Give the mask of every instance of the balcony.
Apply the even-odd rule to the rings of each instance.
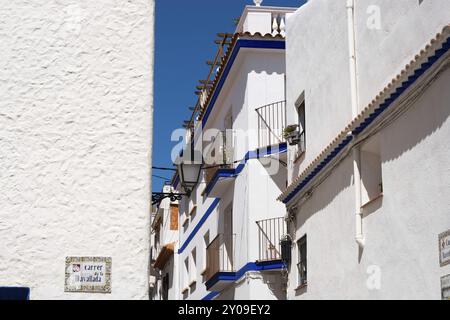
[[[152,248],[152,267],[156,269],[163,270],[165,266],[169,260],[174,254],[175,243],[171,243],[166,245],[161,245],[158,241]]]
[[[219,131],[212,141],[208,148],[204,150],[205,167],[204,171],[206,184],[205,195],[213,197],[219,197],[230,186],[231,180],[234,176],[234,159],[233,136],[232,130],[228,130],[226,131]]]
[[[275,145],[287,142],[284,136],[284,130],[287,126],[286,105],[286,101],[281,101],[267,105],[266,105],[256,109],[258,120],[258,148],[262,148]]]
[[[270,34],[273,36],[280,36],[285,37],[286,33],[286,21],[289,15],[294,12],[297,8],[277,7],[262,6],[258,7],[252,6],[247,6],[237,26],[236,33],[243,33],[248,32],[251,34],[259,33],[263,35]]]
[[[286,235],[287,231],[287,226],[285,221],[283,217],[279,218],[275,218],[259,221],[256,222],[258,226],[259,231],[258,235],[259,249],[259,258],[258,262],[282,261],[281,250],[281,245],[280,240]]]
[[[206,253],[206,262],[207,268],[205,272],[205,277],[207,280],[206,285],[208,290],[213,291],[218,291],[222,290],[232,281],[234,281],[235,269],[235,235],[219,234],[210,244],[207,248]]]

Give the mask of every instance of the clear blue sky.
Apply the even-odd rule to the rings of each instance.
[[[214,43],[217,33],[225,32],[233,33],[235,29],[233,19],[240,16],[245,6],[254,4],[252,0],[156,0],[156,32],[155,85],[154,89],[155,99],[154,124],[153,166],[172,167],[171,150],[175,144],[170,141],[171,134],[174,129],[181,128],[182,122],[190,117],[191,113],[187,108],[196,104],[197,97],[194,93],[198,80],[203,79],[207,76],[208,68],[205,62],[212,59],[217,47]],[[301,0],[264,0],[262,5],[273,6],[279,6],[298,7],[304,2]],[[160,191],[165,181],[153,177],[153,191]],[[154,171],[153,174],[171,178],[172,172]]]

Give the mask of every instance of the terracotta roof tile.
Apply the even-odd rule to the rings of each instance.
[[[217,72],[214,79],[213,78],[213,83],[210,89],[208,90],[206,100],[205,107],[200,111],[199,120],[202,120],[209,105],[211,101],[212,96],[217,87],[217,85],[222,75],[226,65],[228,62],[232,52],[236,44],[239,39],[260,39],[283,40],[286,38],[279,34],[275,35],[275,36],[269,33],[264,35],[258,32],[254,33],[247,32],[243,33],[236,33],[233,37],[231,43],[228,47],[227,50],[218,67],[219,72]]]

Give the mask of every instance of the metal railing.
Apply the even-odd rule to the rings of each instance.
[[[276,218],[259,221],[256,222],[258,226],[259,230],[258,240],[259,242],[259,262],[282,260],[281,249],[281,244],[280,242],[282,238],[287,232],[287,228],[286,223],[283,217],[279,218]]]
[[[286,101],[281,101],[279,102],[273,103],[256,109],[258,117],[258,143],[259,147],[264,147],[285,142],[286,140],[284,137],[284,130],[287,126]]]
[[[206,184],[209,184],[214,177],[218,170],[223,169],[229,169],[233,168],[234,155],[233,142],[233,134],[232,130],[228,130],[224,131],[219,131],[213,140],[211,144],[209,149],[204,151],[205,157],[205,163],[206,168],[204,169],[205,175]]]
[[[205,277],[209,280],[215,275],[220,272],[235,272],[235,259],[234,255],[235,245],[235,238],[236,238],[234,234],[219,234],[209,245],[206,250],[206,267]]]

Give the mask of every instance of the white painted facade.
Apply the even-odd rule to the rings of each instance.
[[[148,287],[152,110],[154,1],[145,0],[123,1],[74,1],[23,0],[2,2],[0,13],[0,163],[1,167],[0,192],[0,287],[27,287],[31,289],[31,299],[148,299]],[[65,261],[68,256],[112,257],[112,294],[64,293]]]
[[[436,63],[427,74],[416,81],[415,86],[400,97],[401,101],[391,108],[405,111],[395,118],[390,114],[392,121],[378,131],[368,127],[372,137],[361,145],[362,198],[362,233],[366,244],[361,248],[355,240],[355,196],[354,167],[352,153],[345,156],[322,178],[315,179],[286,204],[292,218],[289,229],[294,243],[288,286],[287,299],[441,299],[440,278],[450,273],[450,266],[440,267],[438,238],[440,234],[450,229],[450,166],[449,138],[450,134],[449,105],[450,71],[445,63]],[[299,9],[289,20],[287,31],[287,104],[289,125],[298,123],[295,104],[304,94],[306,121],[306,152],[296,161],[297,147],[290,147],[288,154],[288,177],[290,185],[353,120],[349,66],[349,48],[346,0],[314,0]],[[354,4],[358,110],[359,114],[403,69],[450,21],[450,2],[436,0],[420,1],[358,0]],[[307,235],[307,285],[299,286],[297,267],[299,256],[296,242]],[[378,178],[377,162],[381,169],[382,189],[368,197],[364,190]],[[418,95],[407,104],[403,98]],[[434,78],[426,75],[439,71]]]
[[[203,127],[205,151],[211,142],[208,132],[212,129],[232,131],[233,143],[230,156],[234,163],[228,163],[227,169],[234,170],[233,177],[220,179],[217,183],[211,183],[203,169],[201,179],[190,198],[184,198],[180,203],[180,228],[179,249],[175,256],[179,265],[179,298],[189,300],[214,299],[232,300],[257,299],[285,299],[285,290],[282,279],[283,271],[281,266],[267,271],[257,270],[256,264],[261,262],[260,250],[276,250],[279,254],[279,249],[260,246],[259,241],[261,233],[256,222],[277,217],[284,226],[284,205],[276,201],[276,197],[286,186],[287,172],[282,163],[286,161],[286,157],[280,144],[283,140],[273,142],[273,156],[245,160],[248,153],[268,147],[268,143],[260,141],[258,137],[258,114],[255,109],[285,100],[285,57],[283,32],[286,14],[294,10],[289,8],[255,7],[247,7],[242,16],[235,35],[236,42],[232,46],[237,52],[234,62],[229,61],[220,67],[230,66],[229,73],[221,76],[225,79],[223,86],[215,86],[218,93],[217,98],[210,106],[212,111],[206,116],[200,117],[196,124]],[[225,260],[233,266],[221,266],[215,271],[212,257],[207,263],[208,252],[213,252],[214,243],[220,243],[220,252],[225,254]],[[214,276],[231,273],[232,280],[211,282]],[[240,45],[244,45],[241,40],[251,42],[250,47],[235,49]],[[269,166],[280,167],[274,174],[270,174]],[[283,48],[270,48],[274,42],[281,43]],[[276,263],[278,259],[269,259],[266,263]],[[273,20],[278,16],[275,29]],[[176,184],[179,191],[183,192],[181,186]],[[218,239],[224,239],[222,244]],[[273,245],[278,246],[278,240]]]
[[[179,229],[178,201],[172,202],[168,197],[161,202],[159,206],[153,206],[151,223],[150,280],[150,300],[177,300],[178,297],[179,265],[173,253],[178,249]],[[169,193],[174,191],[173,187],[167,185],[163,187],[162,192]]]

